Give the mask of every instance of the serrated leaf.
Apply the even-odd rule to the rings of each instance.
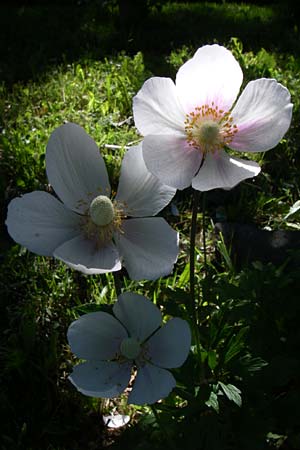
[[[222,389],[224,393],[229,400],[234,402],[237,406],[241,407],[242,403],[241,392],[237,387],[231,384],[229,384],[225,385],[224,383],[220,382],[219,381],[219,385]]]
[[[212,391],[209,398],[205,403],[207,406],[213,408],[218,414],[219,412],[219,405],[218,398],[216,393]]]

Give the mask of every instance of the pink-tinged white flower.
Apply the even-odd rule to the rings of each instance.
[[[96,144],[79,125],[68,123],[53,131],[46,149],[46,168],[49,181],[60,200],[46,192],[36,191],[10,201],[6,223],[9,233],[14,240],[31,251],[40,255],[53,256],[65,262],[68,266],[88,274],[94,274],[120,270],[123,263],[132,279],[155,279],[170,273],[178,256],[178,235],[162,217],[145,217],[155,215],[167,205],[177,191],[163,184],[147,170],[143,160],[141,146],[132,147],[125,155],[122,164],[118,189],[115,197],[111,199],[111,189],[105,164]]]
[[[288,129],[291,121],[292,111],[289,91],[275,80],[262,78],[248,83],[236,102],[242,82],[243,76],[240,66],[230,51],[218,45],[207,45],[198,49],[193,58],[182,65],[177,74],[175,84],[170,78],[154,77],[147,80],[134,98],[133,105],[135,124],[140,133],[144,135],[143,154],[147,168],[163,182],[178,189],[182,189],[190,185],[197,190],[204,191],[216,188],[230,189],[243,180],[255,176],[261,171],[257,163],[231,156],[223,150],[227,147],[237,151],[260,152],[268,150],[276,146]]]
[[[176,385],[175,379],[171,372],[167,369],[180,367],[188,357],[191,341],[191,335],[188,323],[180,318],[174,318],[162,325],[162,316],[160,310],[148,299],[140,295],[132,293],[125,293],[120,295],[113,308],[114,316],[104,312],[97,312],[85,314],[71,324],[68,330],[68,339],[71,349],[77,357],[86,361],[75,366],[73,371],[69,378],[79,391],[88,396],[110,398],[117,397],[128,385],[133,373],[137,371],[132,389],[127,402],[140,405],[146,403],[151,404],[167,396]]]

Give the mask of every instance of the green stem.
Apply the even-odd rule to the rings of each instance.
[[[117,297],[122,293],[122,284],[120,279],[120,275],[119,272],[111,272],[113,273],[115,288],[116,293]]]
[[[197,215],[199,199],[199,191],[193,189],[193,194],[192,217],[191,221],[190,242],[190,292],[192,312],[194,321],[196,326],[196,315],[195,292],[195,244],[197,224]]]
[[[206,226],[205,221],[206,199],[205,192],[203,192],[202,197],[202,230],[203,242],[203,246],[204,266],[204,271],[205,277],[207,274],[207,259],[206,240]]]

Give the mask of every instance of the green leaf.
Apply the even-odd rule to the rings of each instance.
[[[217,365],[217,355],[215,351],[213,350],[209,350],[208,355],[208,364],[211,370],[214,370]]]
[[[209,398],[205,403],[207,406],[213,408],[218,414],[219,412],[219,405],[218,398],[216,393],[212,391]]]
[[[241,392],[237,387],[231,384],[229,384],[225,385],[224,383],[220,382],[219,381],[219,385],[222,389],[224,393],[230,401],[232,401],[240,407],[241,407],[242,403]]]

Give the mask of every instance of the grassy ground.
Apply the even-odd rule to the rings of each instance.
[[[294,450],[300,448],[300,432],[297,412],[300,398],[299,335],[299,270],[256,263],[239,271],[234,268],[222,243],[213,242],[211,222],[221,217],[229,222],[250,223],[274,229],[300,226],[297,216],[291,217],[289,226],[283,219],[291,205],[299,199],[300,84],[299,33],[293,11],[282,5],[261,6],[229,3],[170,3],[154,6],[142,19],[134,13],[127,19],[118,17],[116,5],[92,1],[74,5],[1,6],[0,18],[1,84],[0,88],[1,132],[0,142],[1,269],[0,280],[1,302],[0,326],[2,332],[0,351],[2,364],[0,393],[3,429],[1,449],[52,450],[100,449],[104,447],[142,449],[181,448],[246,450],[276,448]],[[85,277],[55,261],[33,255],[9,240],[4,225],[7,202],[17,195],[37,189],[45,189],[47,184],[44,162],[45,146],[53,129],[67,120],[79,123],[96,140],[106,161],[113,186],[117,184],[121,159],[127,145],[140,139],[132,123],[131,99],[150,74],[173,76],[180,65],[202,44],[217,42],[230,48],[242,66],[246,82],[259,77],[274,77],[290,89],[295,107],[291,129],[276,149],[254,158],[262,165],[262,174],[253,181],[244,183],[229,192],[213,191],[207,197],[207,224],[210,256],[208,277],[204,280],[200,233],[198,239],[197,283],[205,299],[201,313],[201,342],[203,346],[202,381],[194,401],[178,399],[175,394],[165,403],[159,406],[159,422],[148,408],[128,408],[125,397],[116,403],[86,399],[73,390],[66,378],[74,362],[66,343],[66,328],[77,315],[113,301],[115,294],[112,276]],[[182,316],[188,289],[188,269],[186,253],[191,213],[191,190],[177,193],[174,201],[180,216],[173,216],[170,207],[163,211],[169,222],[180,231],[182,251],[174,274],[157,282],[133,283],[124,277],[124,289],[137,291],[156,299],[166,314]],[[120,435],[108,432],[101,424],[101,414],[114,408],[131,415],[135,424]],[[243,406],[239,408],[223,396],[213,403],[218,380],[238,385],[242,392]],[[182,375],[181,384],[189,394],[188,380],[194,377],[192,355]],[[213,254],[216,244],[220,254],[218,263],[214,262]]]

